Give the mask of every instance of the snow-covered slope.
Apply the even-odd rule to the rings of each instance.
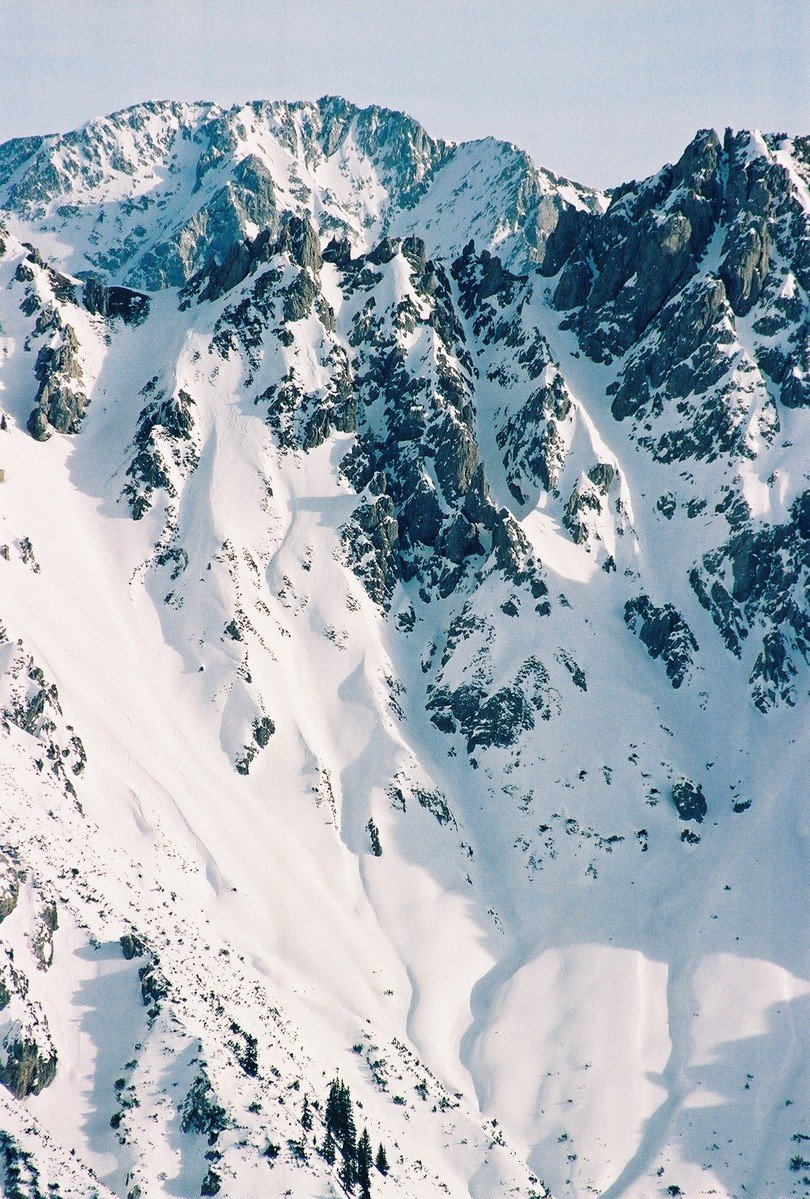
[[[331,98],[315,104],[145,104],[66,134],[0,146],[0,719],[0,1177],[9,1196],[328,1196],[351,1189],[329,1084],[337,1077],[350,1088],[356,1132],[385,1147],[389,1171],[370,1170],[373,1195],[798,1197],[807,1185],[802,833],[807,797],[810,223],[808,140],[701,132],[675,165],[606,197],[537,169],[512,145],[436,142],[408,117]]]

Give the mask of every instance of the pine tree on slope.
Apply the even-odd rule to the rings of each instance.
[[[389,1165],[384,1147],[381,1142],[379,1146],[375,1162],[376,1168],[382,1175],[386,1176],[389,1170]]]
[[[370,1171],[372,1163],[372,1148],[368,1132],[365,1128],[357,1145],[356,1158],[356,1175],[360,1188],[361,1199],[371,1199],[371,1188]]]

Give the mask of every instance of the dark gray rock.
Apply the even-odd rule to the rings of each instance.
[[[673,802],[679,814],[683,820],[698,823],[702,822],[708,811],[707,803],[701,787],[687,778],[682,778],[673,784],[672,791]]]
[[[363,500],[342,532],[342,544],[348,561],[363,583],[372,599],[387,612],[390,607],[394,588],[403,571],[399,552],[399,527],[390,497],[385,493]]]
[[[50,437],[51,431],[46,414],[42,409],[36,408],[30,414],[26,426],[29,432],[34,439],[40,441],[45,441]]]
[[[57,1066],[57,1055],[47,1034],[47,1026],[42,1026],[45,1032],[44,1037],[36,1038],[27,1034],[13,1024],[12,1029],[6,1036],[0,1048],[0,1082],[18,1099],[23,1099],[32,1094],[37,1095],[54,1080]]]
[[[701,604],[709,611],[728,648],[740,657],[742,642],[751,635],[763,636],[749,681],[755,705],[764,712],[781,703],[793,705],[797,699],[795,683],[799,662],[810,662],[810,492],[805,491],[791,505],[786,523],[778,524],[756,523],[743,519],[727,542],[704,555],[700,564],[691,570],[689,580]]]
[[[624,613],[625,624],[637,634],[653,659],[661,658],[665,665],[667,677],[675,689],[679,688],[687,677],[693,662],[693,654],[698,651],[698,645],[687,623],[670,603],[659,608],[654,605],[648,596],[643,594],[625,604]]]
[[[89,312],[108,318],[120,318],[127,325],[139,325],[148,316],[150,305],[149,297],[143,293],[119,286],[107,286],[96,276],[88,276],[85,282],[82,297],[83,304]]]
[[[476,528],[462,513],[459,513],[445,525],[438,545],[439,551],[452,562],[460,564],[466,561],[469,557],[483,554],[483,547]]]
[[[555,489],[565,461],[565,440],[561,427],[571,411],[570,393],[561,374],[556,371],[551,380],[533,391],[521,409],[506,421],[496,434],[496,442],[502,453],[508,485],[511,493],[520,504],[526,503],[539,488],[548,491]]]
[[[527,277],[515,275],[504,267],[500,258],[483,249],[479,255],[472,240],[464,248],[461,255],[452,265],[452,273],[459,286],[462,312],[468,318],[480,310],[483,301],[496,296],[501,307],[510,304]]]
[[[799,327],[795,335],[795,349],[784,361],[779,377],[781,383],[780,400],[788,408],[810,407],[810,320]]]
[[[161,1004],[170,994],[170,985],[160,967],[159,958],[153,954],[145,965],[138,970],[143,1005],[151,1008],[153,1013],[157,1014]]]
[[[128,961],[134,958],[143,956],[146,951],[146,946],[139,936],[133,933],[125,933],[120,938],[120,942],[122,950],[123,956]]]
[[[308,215],[288,214],[282,220],[279,234],[275,247],[275,253],[287,253],[292,261],[303,270],[315,275],[321,270],[322,260],[319,238],[310,221]]]
[[[65,325],[59,342],[55,345],[42,347],[38,354],[35,366],[35,373],[39,383],[35,407],[29,417],[27,426],[30,433],[38,440],[45,440],[48,432],[48,426],[62,433],[77,433],[88,401],[83,389],[83,373],[78,357],[78,342],[75,331],[70,325]]]
[[[17,869],[8,855],[0,851],[0,924],[14,910],[17,904],[19,895],[19,881]]]
[[[719,274],[724,283],[731,306],[735,313],[742,316],[747,314],[759,298],[768,269],[770,253],[770,237],[765,219],[756,217],[743,227],[735,226],[727,233]]]
[[[135,521],[141,519],[151,506],[154,492],[161,490],[172,496],[175,490],[171,475],[172,465],[185,475],[196,468],[199,456],[193,443],[194,421],[194,399],[183,389],[179,389],[178,394],[167,399],[162,392],[141,410],[134,440],[135,454],[127,469],[127,482],[121,492],[129,504]]]
[[[561,523],[570,533],[575,544],[582,544],[588,541],[588,527],[585,518],[589,512],[600,512],[602,507],[600,497],[596,489],[589,487],[582,488],[576,487],[568,499]]]
[[[713,130],[701,130],[675,166],[666,168],[651,180],[616,191],[604,216],[584,223],[578,244],[566,263],[556,289],[554,301],[558,307],[579,309],[573,321],[585,350],[597,360],[606,360],[627,350],[661,310],[669,298],[689,279],[713,232],[721,210],[720,143]]]
[[[276,730],[275,724],[270,717],[265,715],[256,719],[253,725],[253,734],[255,742],[260,748],[264,748],[269,744],[269,740]]]
[[[287,289],[283,309],[284,319],[289,322],[297,321],[308,317],[313,310],[316,297],[320,292],[311,274],[306,270],[302,269]]]
[[[222,1180],[218,1171],[211,1165],[202,1180],[200,1192],[201,1196],[212,1196],[216,1195],[220,1192]]]
[[[251,261],[260,257],[262,250],[275,235],[279,225],[272,178],[264,164],[255,155],[249,155],[234,167],[230,179],[187,222],[171,231],[165,239],[153,245],[142,254],[129,279],[132,284],[152,291],[167,287],[183,287],[193,281],[213,276],[209,298],[222,294],[244,278]],[[112,269],[119,270],[137,247],[137,242],[130,248],[124,245],[122,260],[109,263]],[[263,231],[252,243],[245,238],[248,227],[256,225]],[[202,171],[198,170],[198,184],[206,168],[205,156],[201,156]],[[247,267],[240,279],[238,260]],[[247,259],[242,258],[242,247],[248,247]]]
[[[209,1143],[214,1144],[219,1135],[228,1125],[227,1113],[218,1101],[206,1073],[202,1071],[195,1079],[184,1101],[182,1109],[181,1128],[184,1133],[192,1132],[209,1137]]]

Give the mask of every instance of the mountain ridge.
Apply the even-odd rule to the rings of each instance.
[[[40,1181],[18,1182],[26,1161],[70,1195],[266,1194],[269,1186],[307,1197],[341,1193],[338,1168],[319,1154],[328,1081],[344,1078],[392,1167],[372,1180],[375,1194],[523,1195],[800,1194],[801,1154],[801,835],[808,655],[806,446],[808,289],[807,138],[700,132],[677,163],[610,196],[559,180],[504,144],[434,142],[409,118],[330,99],[311,106],[258,103],[224,111],[144,104],[48,142],[0,147],[2,379],[0,621],[4,878],[3,1065],[21,1098],[0,1094],[7,1129],[5,1183],[38,1196]],[[315,1112],[315,1132],[300,1125],[303,1095]]]

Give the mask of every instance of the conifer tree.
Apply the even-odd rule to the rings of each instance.
[[[353,1193],[356,1179],[355,1176],[355,1166],[353,1156],[348,1156],[344,1155],[342,1159],[339,1171],[338,1178],[345,1191],[349,1194]]]
[[[344,1088],[344,1097],[341,1115],[343,1138],[345,1143],[351,1145],[350,1154],[353,1158],[356,1150],[356,1141],[357,1137],[352,1108],[352,1104],[348,1088]]]
[[[327,1128],[320,1151],[322,1157],[329,1165],[333,1165],[336,1158],[336,1146],[333,1134],[331,1129]]]
[[[325,1158],[328,1151],[332,1154],[332,1161],[335,1161],[335,1148],[339,1147],[342,1158],[339,1173],[339,1180],[347,1192],[351,1194],[357,1181],[357,1136],[353,1113],[353,1107],[349,1089],[339,1078],[335,1078],[330,1085],[324,1115],[327,1133],[321,1150]]]
[[[378,1150],[375,1164],[377,1169],[383,1176],[387,1175],[389,1168],[387,1157],[384,1146],[380,1143]]]
[[[339,1127],[340,1083],[338,1079],[334,1079],[330,1085],[325,1111],[325,1122],[327,1129],[334,1133],[338,1131]]]
[[[308,1099],[306,1095],[304,1096],[301,1119],[301,1124],[303,1129],[309,1131],[312,1127],[312,1116]]]
[[[340,1079],[335,1078],[330,1086],[324,1117],[326,1126],[331,1129],[336,1139],[340,1143],[346,1139],[346,1135],[350,1132],[353,1147],[356,1135],[352,1111],[352,1103],[349,1089]]]
[[[341,1147],[341,1151],[344,1158],[351,1161],[353,1165],[356,1163],[356,1158],[357,1150],[355,1129],[353,1119],[351,1124],[344,1129]]]
[[[356,1157],[356,1175],[360,1190],[361,1199],[371,1199],[371,1188],[370,1171],[372,1163],[372,1148],[368,1132],[365,1128],[357,1146]]]

